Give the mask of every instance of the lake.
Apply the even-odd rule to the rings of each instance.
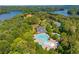
[[[12,18],[17,15],[22,14],[22,12],[18,10],[13,10],[15,11],[11,11],[8,13],[0,14],[0,20],[7,20]]]
[[[22,14],[22,11],[16,10],[12,11],[11,11],[8,13],[0,14],[0,20],[7,20],[12,18],[17,15]],[[53,14],[58,14],[66,16],[69,16],[68,12],[67,14],[68,9],[64,9],[66,10],[58,10],[53,12],[49,12]]]
[[[55,14],[57,14],[67,16],[71,16],[67,13],[68,11],[68,9],[63,9],[65,10],[58,10],[50,13]]]

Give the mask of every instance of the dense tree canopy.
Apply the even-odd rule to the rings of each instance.
[[[29,53],[34,54],[54,54],[58,53],[62,54],[62,53],[64,54],[69,53],[67,54],[75,53],[79,53],[79,35],[78,37],[79,33],[79,16],[68,16],[68,17],[61,15],[48,14],[45,10],[47,8],[43,9],[40,9],[43,11],[36,12],[34,12],[34,7],[33,10],[31,8],[30,10],[26,8],[25,9],[21,7],[21,8],[18,9],[21,10],[25,11],[24,14],[27,12],[29,13],[29,11],[32,16],[30,17],[21,17],[21,15],[17,15],[17,16],[9,20],[0,21],[0,53],[6,54],[4,53],[10,54],[8,53],[15,54],[31,54]],[[52,38],[56,39],[57,38],[59,37],[55,36],[54,36],[50,33],[55,32],[56,32],[60,34],[62,39],[63,39],[62,41],[58,40],[60,41],[60,45],[57,49],[53,50],[55,49],[51,49],[50,51],[43,50],[43,49],[39,44],[35,43],[33,37],[34,33],[36,33],[35,29],[33,28],[35,28],[39,25],[39,26],[43,26],[47,31],[47,32],[51,37]],[[58,22],[62,24],[61,25],[60,27],[57,27],[54,23],[54,22]],[[52,10],[52,8],[48,8],[47,11],[50,10]],[[39,9],[37,7],[36,11]],[[14,8],[17,9],[19,8]],[[44,11],[46,12],[43,12]]]

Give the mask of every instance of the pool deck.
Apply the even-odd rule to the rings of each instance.
[[[47,49],[48,52],[50,49],[56,49],[57,47],[57,41],[49,37],[49,35],[45,33],[38,33],[36,34],[34,34],[33,38],[35,39],[34,42],[39,43],[37,44],[41,45],[44,50]],[[41,39],[39,39],[39,36],[37,40],[36,35],[40,35],[39,34],[44,34],[48,35],[47,41],[44,40],[44,41]]]

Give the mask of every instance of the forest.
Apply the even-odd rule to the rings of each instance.
[[[17,10],[21,10],[23,13],[19,15],[17,15],[14,17],[8,20],[0,20],[0,54],[78,54],[79,52],[79,35],[78,37],[79,33],[79,16],[76,14],[79,14],[79,9],[77,8],[75,8],[69,9],[68,13],[72,15],[71,16],[66,16],[57,14],[53,14],[49,13],[49,12],[57,10],[64,10],[64,8],[60,7],[58,8],[50,6],[26,6],[28,7],[20,6],[7,6],[5,7],[1,7],[0,10],[0,15],[6,13],[10,12],[8,11]],[[51,49],[48,51],[43,49],[39,44],[34,42],[34,40],[33,36],[36,32],[37,31],[33,28],[37,26],[42,26],[47,30],[46,34],[47,33],[53,38],[54,38],[51,33],[51,32],[55,32],[60,34],[62,39],[63,40],[58,40],[60,44],[57,49]],[[53,23],[56,22],[58,22],[62,24],[60,25],[62,26],[58,27]],[[73,16],[74,13],[75,16]]]

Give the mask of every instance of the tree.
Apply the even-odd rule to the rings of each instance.
[[[31,16],[33,17],[28,17],[27,19],[27,23],[29,23],[31,25],[36,24],[40,24],[40,18],[39,18],[35,16]]]
[[[8,53],[10,50],[10,45],[8,41],[6,40],[0,40],[0,54],[8,54]]]
[[[16,38],[12,44],[11,45],[11,52],[10,53],[14,52],[25,53],[29,53],[29,50],[27,50],[28,46],[27,45],[27,41],[26,41],[21,38]]]

